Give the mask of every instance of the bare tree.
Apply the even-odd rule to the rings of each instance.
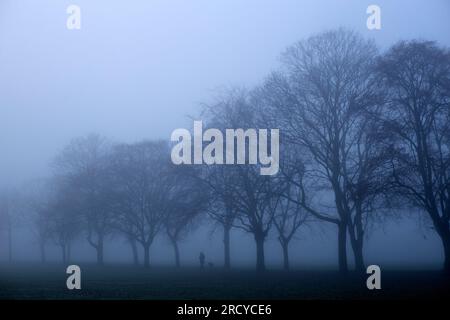
[[[211,219],[220,226],[223,230],[224,258],[224,269],[231,269],[230,240],[231,236],[230,235],[238,213],[234,200],[236,196],[232,193],[236,192],[232,186],[234,182],[236,172],[235,168],[231,168],[230,166],[217,166],[215,167],[205,166],[203,171],[202,182],[212,191],[211,204],[208,212]]]
[[[289,179],[285,179],[285,175],[280,178],[282,186],[277,188],[280,193],[276,197],[272,197],[269,203],[269,210],[274,211],[274,224],[278,234],[278,240],[282,248],[283,256],[283,265],[285,270],[290,270],[289,253],[289,245],[292,239],[294,238],[300,227],[305,226],[310,220],[310,215],[308,211],[304,209],[301,203],[302,197],[300,188],[294,184],[290,182],[292,176],[288,174]],[[286,174],[289,170],[285,167],[284,172]]]
[[[111,221],[111,211],[112,197],[110,176],[108,170],[108,156],[110,152],[110,145],[105,138],[95,134],[90,135],[72,140],[57,157],[55,161],[56,174],[67,181],[65,182],[71,185],[72,189],[76,191],[76,196],[79,201],[79,213],[83,218],[86,229],[88,243],[96,250],[97,256],[97,263],[102,266],[104,262],[104,246],[105,238],[112,232]]]
[[[206,212],[210,202],[210,196],[209,192],[205,191],[202,184],[198,183],[198,180],[194,178],[195,174],[192,172],[195,168],[179,167],[172,167],[171,173],[165,178],[171,181],[172,188],[167,194],[170,198],[165,200],[164,207],[164,225],[167,236],[174,249],[175,262],[176,268],[181,266],[180,257],[179,242],[191,231],[197,226],[201,218],[201,214]]]
[[[37,235],[37,239],[39,246],[40,258],[42,263],[45,263],[47,259],[46,256],[46,246],[48,242],[51,238],[52,233],[51,226],[51,218],[48,211],[45,206],[46,205],[40,204],[36,204],[33,209],[34,213],[33,222],[35,231]]]
[[[274,212],[269,209],[268,205],[270,198],[276,195],[271,188],[271,184],[275,182],[271,176],[264,176],[260,175],[260,167],[257,165],[252,165],[248,164],[248,151],[245,152],[246,161],[247,165],[241,165],[229,166],[227,169],[231,175],[232,180],[223,182],[227,183],[226,188],[222,192],[222,197],[229,197],[227,201],[234,204],[229,207],[229,213],[235,222],[234,226],[253,235],[256,246],[256,268],[260,271],[265,270],[264,244],[272,225]],[[216,100],[213,104],[206,106],[205,113],[208,119],[208,125],[215,128],[224,129],[243,128],[245,137],[244,145],[247,151],[249,147],[249,133],[248,129],[258,128],[258,117],[253,100],[252,94],[245,89],[233,88],[223,92]],[[222,201],[227,199],[223,198]]]
[[[427,213],[435,230],[441,239],[443,245],[445,258],[444,267],[445,271],[450,273],[450,107],[450,50],[428,41],[402,41],[393,46],[379,61],[378,68],[379,78],[389,96],[389,103],[380,117],[384,125],[384,129],[391,135],[391,140],[396,152],[391,162],[393,184],[398,192],[413,205]]]
[[[362,254],[362,241],[364,234],[361,221],[363,210],[356,214],[355,203],[351,196],[354,185],[353,179],[363,178],[363,166],[354,164],[359,152],[357,142],[361,144],[366,140],[361,138],[363,123],[368,120],[364,115],[366,110],[380,103],[380,95],[371,72],[378,50],[372,41],[365,40],[355,32],[340,29],[335,31],[324,32],[292,46],[282,55],[283,71],[271,75],[261,89],[259,95],[264,97],[267,112],[271,114],[282,131],[282,142],[302,148],[302,153],[298,163],[302,165],[296,176],[300,180],[295,182],[302,191],[303,198],[300,202],[312,215],[321,220],[334,224],[338,227],[338,247],[339,267],[342,272],[348,271],[346,246],[348,233],[350,230],[352,247],[354,251],[358,270],[365,269]],[[308,200],[308,194],[320,191],[324,194],[324,198],[333,198],[335,213],[329,208],[323,209]],[[305,189],[306,185],[317,185],[312,189]],[[363,212],[367,219],[368,211]],[[307,183],[308,179],[314,183]]]
[[[6,231],[7,235],[8,257],[8,261],[11,263],[13,259],[13,238],[12,240],[13,232],[13,214],[11,206],[11,199],[10,192],[7,190],[3,191],[0,197],[0,228]]]
[[[55,181],[53,188],[53,195],[46,208],[42,208],[44,211],[40,213],[46,228],[49,229],[44,231],[49,233],[51,238],[61,249],[63,264],[71,261],[71,249],[73,241],[79,234],[81,225],[80,222],[80,216],[77,211],[79,206],[76,202],[77,201],[76,192],[71,190],[71,186],[59,181]]]
[[[376,108],[373,112],[363,113],[363,117],[354,128],[355,134],[355,139],[349,149],[347,162],[348,162],[345,173],[347,195],[350,206],[350,218],[348,224],[348,229],[355,260],[356,269],[360,272],[365,272],[363,252],[363,247],[364,241],[370,226],[377,221],[383,221],[382,216],[386,214],[385,209],[385,198],[389,183],[389,166],[391,155],[391,149],[383,143],[390,138],[388,134],[372,116],[378,117],[380,109]]]
[[[22,196],[18,189],[11,187],[2,190],[0,194],[0,230],[3,229],[6,233],[7,237],[8,257],[8,261],[12,263],[14,256],[14,248],[13,244],[15,228],[16,229],[19,227],[24,225],[24,212],[22,204]]]
[[[221,226],[223,230],[224,258],[224,265],[225,269],[231,268],[231,249],[230,245],[231,235],[231,231],[237,221],[238,209],[236,203],[236,193],[235,183],[238,173],[237,166],[228,164],[225,166],[218,166],[204,165],[200,174],[195,175],[211,191],[211,204],[208,213],[211,219],[216,223]],[[203,110],[201,116],[207,121],[207,127],[224,130],[238,124],[236,112],[239,105],[242,105],[248,94],[245,89],[237,88],[230,88],[232,89],[222,91],[215,99],[213,103],[203,105]]]
[[[111,160],[112,174],[115,186],[114,227],[121,231],[129,240],[132,247],[135,264],[137,259],[137,248],[132,245],[136,242],[142,245],[144,252],[144,266],[148,267],[150,263],[149,250],[155,238],[162,228],[173,184],[170,175],[168,144],[162,141],[146,141],[130,145],[118,145]]]
[[[35,181],[30,181],[25,189],[25,199],[27,210],[27,217],[35,234],[39,245],[40,257],[42,263],[46,263],[46,245],[51,239],[51,224],[50,213],[51,189],[51,182],[47,180],[33,180]]]

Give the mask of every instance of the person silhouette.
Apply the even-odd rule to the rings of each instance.
[[[205,258],[205,254],[202,252],[200,252],[199,259],[200,263],[200,267],[203,269],[204,268]]]

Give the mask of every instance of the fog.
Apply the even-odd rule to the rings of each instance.
[[[49,0],[1,0],[0,6],[0,186],[21,189],[31,180],[48,176],[51,172],[51,160],[73,138],[95,132],[110,138],[114,142],[134,142],[146,139],[161,139],[169,141],[171,132],[178,128],[192,128],[191,116],[198,117],[202,103],[210,101],[221,88],[231,86],[251,87],[259,84],[270,72],[278,67],[280,54],[292,43],[322,31],[343,26],[375,39],[382,51],[400,39],[419,39],[436,40],[442,45],[450,46],[450,4],[447,0],[425,1],[295,0],[175,0],[127,1]],[[441,244],[437,236],[417,220],[417,213],[405,211],[402,218],[374,227],[366,244],[365,255],[368,264],[417,268],[439,268],[443,260]],[[316,223],[309,229],[302,229],[290,247],[292,266],[297,268],[324,267],[334,268],[337,264],[337,241],[334,227]],[[205,223],[181,243],[181,264],[186,265],[198,264],[198,253],[204,251],[206,260],[220,266],[223,262],[222,234],[219,228],[213,230],[211,223]],[[255,266],[255,246],[252,236],[234,228],[231,240],[231,265]],[[13,237],[14,261],[39,260],[38,250],[30,228],[22,223],[15,227]],[[132,258],[128,245],[118,236],[105,242],[105,263],[130,262]],[[151,264],[173,265],[173,252],[167,239],[159,235],[151,249]],[[268,267],[282,267],[282,255],[276,234],[270,233],[266,245],[266,259]],[[95,251],[80,236],[72,250],[72,261],[95,261]],[[366,26],[366,7],[374,2],[382,8],[382,30],[369,31]],[[81,7],[81,30],[67,30],[66,25],[66,9],[71,3]],[[7,260],[6,234],[0,235],[0,260]],[[54,246],[49,246],[48,260],[60,261],[60,250]],[[349,260],[353,256],[349,247]]]

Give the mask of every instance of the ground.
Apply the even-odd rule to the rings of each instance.
[[[438,271],[383,271],[381,281],[382,289],[369,291],[366,286],[366,278],[352,274],[344,278],[335,271],[321,271],[303,270],[286,272],[280,271],[269,271],[257,273],[249,269],[238,269],[226,272],[218,268],[200,270],[199,268],[152,267],[148,269],[117,265],[101,267],[80,264],[82,290],[67,290],[65,266],[58,264],[41,265],[37,264],[29,264],[7,265],[0,265],[0,299],[391,299],[432,298],[449,299],[450,279]]]

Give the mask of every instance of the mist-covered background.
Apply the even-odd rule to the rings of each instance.
[[[0,0],[0,187],[13,186],[20,190],[28,181],[48,175],[51,160],[71,138],[96,132],[118,142],[133,142],[145,139],[168,139],[175,128],[191,128],[193,122],[186,116],[199,114],[201,102],[208,102],[221,87],[235,85],[251,87],[258,84],[269,72],[277,67],[280,53],[291,44],[318,32],[343,26],[375,39],[382,50],[401,39],[414,38],[436,40],[442,45],[450,46],[450,2],[443,0],[425,1],[376,1],[214,0],[106,1]],[[405,212],[402,220],[392,221],[372,231],[365,249],[366,263],[417,268],[439,268],[443,260],[441,245],[435,234],[426,230],[413,212]],[[316,223],[309,229],[302,229],[290,249],[292,267],[336,266],[337,248],[335,230],[325,224]],[[207,261],[220,265],[223,258],[221,234],[213,235],[211,224],[206,223],[180,244],[182,264],[197,264],[199,251],[205,252]],[[13,236],[14,259],[25,261],[39,259],[38,249],[32,233],[23,223],[16,226]],[[233,229],[231,243],[232,265],[254,265],[255,251],[253,237]],[[129,262],[132,258],[125,241],[117,237],[105,243],[105,262]],[[151,249],[151,264],[173,264],[173,253],[167,239],[160,236]],[[266,261],[269,266],[282,266],[282,255],[275,235],[270,235],[266,245]],[[374,3],[381,7],[382,29],[370,32],[366,27],[366,7]],[[72,261],[95,261],[95,252],[81,237],[72,250]],[[81,30],[67,30],[66,25],[66,9],[71,3],[81,7]],[[49,247],[49,260],[60,260],[59,249]],[[7,259],[5,240],[0,240],[0,259]]]

